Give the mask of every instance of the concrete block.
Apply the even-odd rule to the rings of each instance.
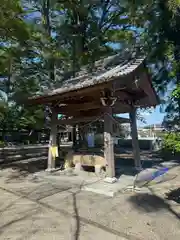
[[[54,168],[49,168],[45,169],[45,172],[50,173],[54,171],[56,171],[56,169]]]
[[[106,177],[104,180],[104,182],[108,183],[112,183],[110,184],[117,182],[117,178],[113,177],[114,178]]]
[[[92,192],[94,193],[104,195],[110,197],[115,197],[118,193],[118,192],[111,190],[107,190],[107,188],[105,189],[106,188],[102,189],[104,188],[98,188],[87,186],[86,188],[86,186],[81,189],[84,191]]]

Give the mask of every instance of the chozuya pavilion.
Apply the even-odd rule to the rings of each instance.
[[[151,77],[146,66],[145,58],[142,55],[140,50],[135,47],[131,49],[126,49],[120,53],[100,60],[95,62],[92,70],[90,71],[88,67],[83,67],[75,76],[64,80],[60,88],[55,89],[43,95],[31,97],[28,101],[31,104],[41,104],[49,106],[52,112],[51,127],[48,160],[48,169],[54,168],[55,161],[53,159],[51,148],[57,144],[56,140],[57,128],[58,125],[76,125],[80,123],[88,123],[100,117],[104,123],[104,157],[107,163],[106,170],[109,177],[115,177],[114,146],[112,138],[113,124],[113,118],[114,114],[129,113],[131,128],[132,143],[133,149],[135,168],[141,168],[140,153],[138,139],[136,119],[136,112],[137,108],[144,108],[158,105],[159,100],[156,93],[152,85]],[[56,119],[58,114],[62,114],[66,117],[60,120]]]

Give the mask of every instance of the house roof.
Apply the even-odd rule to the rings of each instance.
[[[115,55],[105,58],[95,62],[93,68],[90,72],[89,66],[84,66],[86,67],[81,68],[81,71],[77,72],[75,77],[71,77],[67,79],[67,77],[65,76],[62,83],[62,75],[61,78],[61,87],[48,91],[42,95],[33,97],[32,99],[47,97],[63,94],[72,91],[76,91],[81,89],[90,87],[96,85],[114,80],[115,78],[124,76],[133,73],[143,62],[145,58],[140,52],[139,48],[134,47],[132,48],[123,50],[119,53]]]

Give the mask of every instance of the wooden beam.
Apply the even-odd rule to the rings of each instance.
[[[155,106],[160,103],[157,101],[160,101],[159,100],[155,91],[152,85],[152,83],[149,75],[145,66],[143,65],[142,65],[138,72],[139,80],[137,83],[139,87],[146,95],[146,97],[142,98],[143,99],[138,101],[137,100],[137,105],[141,106],[141,101],[143,106],[149,106],[147,107]]]
[[[132,82],[132,76],[131,76],[127,75],[129,76],[119,77],[115,80],[113,82],[113,87],[115,91],[126,89],[128,87],[130,87],[130,85]]]
[[[56,107],[57,114],[58,112],[67,116],[75,116],[77,117],[78,115],[83,117],[86,116],[92,116],[93,114],[97,116],[98,112],[102,112],[102,108],[100,100],[100,98],[90,102],[89,102],[82,104],[76,104],[78,103],[73,104],[73,103],[66,106],[58,107]],[[132,100],[131,95],[127,93],[124,91],[119,91],[115,93],[115,96],[119,96],[114,106],[113,107],[113,113],[123,113],[130,112],[131,106],[127,103],[122,101],[127,100],[133,101]]]
[[[129,113],[131,109],[132,106],[124,102],[118,101],[116,101],[115,105],[113,107],[113,113],[116,114],[125,113]]]
[[[70,111],[66,111],[62,112],[61,110],[61,112],[57,109],[58,110],[57,113],[60,113],[65,115],[69,117],[72,116],[81,118],[80,117],[84,118],[82,117],[88,116],[99,115],[103,113],[103,109],[101,105],[99,108],[98,106],[98,108],[85,111],[86,110],[82,111],[83,110],[79,111],[76,109],[74,109]],[[118,101],[117,101],[113,107],[113,112],[114,114],[125,113],[129,113],[131,109],[131,106],[122,102]]]
[[[114,89],[116,91],[125,89],[129,88],[130,89],[134,87],[135,87],[134,76],[135,76],[140,72],[143,67],[143,64],[142,64],[132,72],[130,74],[118,77],[118,78],[113,81]]]
[[[56,123],[58,125],[71,125],[78,124],[80,122],[85,122],[83,123],[99,120],[97,119],[101,119],[102,116],[100,115],[98,116],[85,117],[83,118],[84,117],[79,118],[75,118],[64,120],[57,120]]]
[[[95,109],[100,108],[101,104],[99,99],[99,102],[95,101],[94,102],[90,102],[78,104],[70,104],[66,106],[58,107],[57,106],[56,111],[58,111],[60,113],[66,113],[70,112],[87,110],[91,109]]]
[[[73,104],[81,104],[85,102],[90,102],[94,101],[94,96],[91,96],[88,95],[84,96],[77,96],[61,100],[57,101],[59,100],[56,101],[57,105],[60,103],[69,105],[70,103],[70,105]]]
[[[104,156],[108,166],[107,167],[107,171],[108,177],[112,177],[111,178],[115,177],[115,171],[114,154],[114,150],[113,133],[113,129],[112,112],[112,107],[108,106],[104,108]]]
[[[124,89],[123,90],[119,90],[115,91],[115,92],[114,96],[117,97],[119,98],[117,99],[125,100],[123,99],[128,99],[129,100],[133,99],[131,94],[129,93]]]
[[[76,125],[73,125],[73,129],[72,133],[73,137],[72,136],[73,140],[72,138],[73,142],[73,148],[75,148],[77,143],[76,129]]]
[[[141,168],[140,150],[139,146],[138,135],[137,129],[136,114],[136,108],[133,108],[130,113],[129,115],[130,119],[131,132],[132,140],[133,153],[134,157],[135,167],[137,168]]]
[[[115,116],[117,117],[113,117],[116,122],[120,124],[125,123],[130,123],[130,119],[129,118],[125,118],[119,117]]]
[[[73,104],[82,104],[86,102],[91,102],[98,101],[100,97],[100,93],[99,89],[97,89],[93,91],[93,95],[92,93],[85,95],[78,95],[65,98],[53,101],[54,102],[50,103],[56,106],[58,106],[60,104],[72,105]]]
[[[75,111],[67,112],[63,113],[65,116],[70,117],[80,118],[89,117],[101,115],[103,113],[101,108],[96,108],[98,109],[93,109],[85,111]]]
[[[81,96],[85,95],[85,96],[89,95],[90,96],[94,95],[94,92],[97,91],[101,91],[105,88],[111,87],[112,85],[112,83],[110,82],[105,82],[107,83],[103,83],[87,87],[77,90],[73,90],[68,92],[60,93],[57,92],[53,94],[52,93],[48,95],[43,96],[39,96],[31,98],[28,99],[27,104],[31,105],[34,104],[44,104],[53,103],[54,101],[61,100],[66,100],[69,98],[75,97],[77,96]]]

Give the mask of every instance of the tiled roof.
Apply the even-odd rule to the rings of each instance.
[[[140,53],[140,49],[138,49],[134,47],[134,48],[130,49],[126,49],[117,54],[100,60],[95,62],[94,66],[91,72],[89,70],[87,66],[82,68],[81,71],[80,71],[76,73],[76,77],[67,79],[63,81],[60,88],[55,89],[44,95],[49,96],[60,94],[75,90],[78,90],[82,88],[85,88],[98,84],[111,81],[115,78],[130,74],[143,62],[145,58]]]

